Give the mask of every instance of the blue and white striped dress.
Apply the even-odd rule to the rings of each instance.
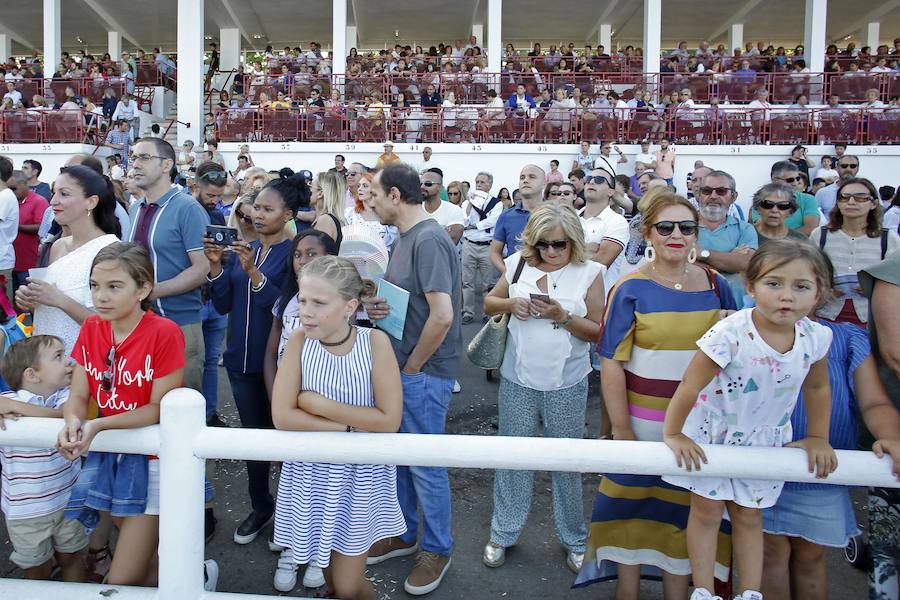
[[[292,560],[298,564],[306,564],[313,560],[322,568],[329,566],[332,551],[351,556],[365,554],[375,541],[405,533],[406,525],[397,499],[396,467],[392,465],[353,465],[322,463],[286,462],[282,465],[275,514],[274,542],[292,549]],[[329,352],[316,340],[306,338],[301,355],[302,389],[316,392],[333,400],[355,406],[375,407],[372,379],[372,355],[369,329],[359,327],[355,345],[346,356],[337,356]]]

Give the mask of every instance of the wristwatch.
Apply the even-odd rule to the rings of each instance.
[[[705,260],[709,258],[711,254],[709,250],[705,249],[704,249],[700,251],[699,256],[701,259]]]

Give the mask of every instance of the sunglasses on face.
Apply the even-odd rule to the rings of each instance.
[[[425,181],[421,182],[421,184],[422,186],[430,188],[437,184],[435,183],[437,182],[429,181]]]
[[[791,184],[802,181],[802,177],[797,176],[795,177],[780,177],[776,178],[786,183]]]
[[[672,234],[676,226],[677,226],[682,235],[689,236],[694,235],[697,231],[698,226],[696,221],[691,220],[677,221],[660,221],[654,224],[653,225],[659,235],[668,236]]]
[[[447,195],[450,196],[456,196],[460,195],[460,192],[456,192],[452,191],[451,192],[447,192]]]
[[[789,211],[793,209],[793,204],[790,202],[778,202],[778,203],[767,200],[760,202],[759,208],[766,210],[771,210],[777,207],[781,211]]]
[[[842,192],[838,195],[838,202],[848,202],[852,200],[856,202],[862,203],[869,202],[873,201],[873,197],[867,192],[858,192],[854,193]]]
[[[569,241],[567,240],[558,240],[550,241],[540,240],[535,243],[535,247],[540,251],[544,251],[552,247],[555,250],[563,250],[567,248]]]
[[[600,184],[605,184],[611,186],[610,181],[606,178],[602,176],[587,176],[584,180],[585,184],[595,183]]]
[[[859,165],[858,164],[848,163],[839,163],[839,167],[843,169],[857,169]]]
[[[115,350],[115,346],[111,347],[106,360],[107,369],[101,376],[100,388],[105,392],[110,392],[113,386],[114,380]]]
[[[224,171],[211,171],[205,173],[198,178],[200,180],[206,180],[213,185],[219,186],[225,184],[227,180],[227,173]]]
[[[725,196],[729,195],[732,191],[732,189],[728,187],[707,187],[705,186],[700,188],[700,193],[704,195],[711,195],[714,193],[720,196]]]
[[[239,211],[235,211],[235,215],[237,219],[245,223],[246,224],[252,224],[252,218]]]

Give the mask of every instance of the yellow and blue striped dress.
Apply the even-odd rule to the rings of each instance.
[[[696,342],[719,318],[720,309],[736,309],[729,283],[721,275],[709,273],[710,289],[702,291],[678,291],[656,283],[639,270],[622,278],[610,292],[599,351],[602,357],[621,362],[624,368],[628,406],[632,428],[639,441],[662,441],[663,422],[668,404],[697,349]],[[659,476],[603,475],[596,495],[591,520],[589,545],[583,567],[573,587],[615,579],[617,575],[617,563],[642,566],[642,578],[659,579],[663,571],[681,575],[691,574],[685,534],[690,506],[690,492],[663,482]],[[715,576],[727,581],[731,556],[730,523],[724,519],[720,530]]]

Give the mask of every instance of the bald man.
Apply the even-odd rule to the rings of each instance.
[[[521,170],[519,178],[519,202],[500,216],[494,229],[494,235],[491,245],[490,256],[492,264],[501,274],[505,273],[505,264],[502,258],[517,251],[517,239],[525,228],[531,213],[543,200],[543,191],[546,184],[546,175],[543,169],[530,163]]]

